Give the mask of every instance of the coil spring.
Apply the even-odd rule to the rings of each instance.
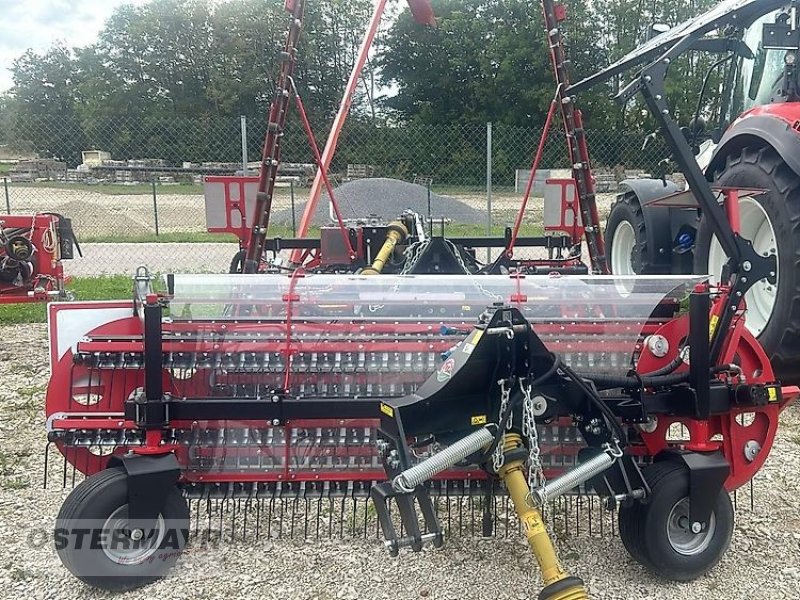
[[[556,478],[547,482],[545,486],[537,488],[531,492],[535,499],[542,505],[549,501],[559,497],[606,470],[616,461],[617,455],[607,450]]]
[[[492,443],[494,436],[491,429],[487,426],[468,435],[435,455],[397,475],[392,483],[395,490],[405,493],[412,493],[416,487],[441,472]]]

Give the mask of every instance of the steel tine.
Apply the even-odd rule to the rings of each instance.
[[[316,538],[318,539],[320,536],[320,526],[322,515],[322,506],[324,491],[327,486],[328,486],[328,482],[324,482],[323,486],[320,489],[320,494],[318,499],[316,503],[317,512],[316,525]]]
[[[44,474],[43,489],[47,489],[48,475],[48,468],[49,450],[52,442],[48,441],[45,447],[44,458]]]
[[[212,508],[211,489],[209,486],[209,491],[206,504],[207,525],[206,534],[210,541],[212,529]]]
[[[304,517],[303,538],[304,540],[308,539],[308,515],[310,508],[310,501],[307,495],[307,489],[304,489],[303,497],[304,505]]]
[[[247,530],[247,526],[248,514],[251,509],[252,493],[252,488],[248,491],[248,495],[245,501],[244,514],[243,518],[242,541],[246,543]]]
[[[235,537],[238,503],[236,499],[233,499],[231,502],[233,506],[231,518],[229,519],[231,524],[230,535],[230,542],[235,542]]]
[[[194,531],[194,536],[197,540],[199,533],[199,524],[200,504],[201,500],[199,497],[196,502],[196,507],[194,513],[194,520],[195,524]]]
[[[260,539],[261,512],[261,508],[263,500],[258,497],[258,489],[257,487],[256,502],[256,525],[255,538],[256,540]]]
[[[271,496],[269,500],[269,507],[267,519],[267,538],[272,540],[272,524],[275,507],[275,498],[277,489],[279,484],[275,484],[271,491],[272,492]]]
[[[225,488],[225,492],[223,497],[219,505],[219,540],[222,541],[224,528],[223,525],[224,514],[229,507],[228,500],[228,494],[230,490],[230,486],[233,484],[228,484]]]

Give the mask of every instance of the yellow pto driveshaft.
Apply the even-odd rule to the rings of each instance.
[[[372,275],[381,273],[386,263],[391,256],[397,244],[405,241],[409,234],[408,230],[402,222],[398,221],[394,221],[387,228],[386,240],[373,261],[371,266],[364,268],[361,272],[362,275]]]
[[[526,452],[519,434],[506,433],[503,440],[504,463],[498,472],[509,492],[531,548],[540,567],[545,587],[539,595],[539,600],[583,600],[588,598],[583,582],[580,578],[568,575],[560,563],[539,509],[532,505],[530,491],[525,473],[524,464]]]

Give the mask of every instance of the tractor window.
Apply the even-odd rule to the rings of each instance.
[[[755,106],[769,104],[776,88],[783,76],[785,50],[763,49],[761,40],[763,23],[774,22],[777,13],[771,13],[761,17],[745,30],[743,41],[751,50],[755,56],[753,59],[741,59],[734,97],[731,107],[733,117]]]

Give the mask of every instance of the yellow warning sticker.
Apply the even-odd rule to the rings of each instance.
[[[719,320],[719,316],[715,314],[714,314],[710,316],[709,327],[709,338],[713,337],[716,328]]]
[[[526,515],[522,522],[527,537],[530,538],[535,535],[546,534],[546,529],[542,520],[536,513],[531,513]]]
[[[475,329],[469,339],[468,342],[476,346],[478,342],[481,338],[484,332],[482,329]]]
[[[768,390],[768,398],[769,402],[775,402],[778,400],[777,389],[774,387],[769,387]]]
[[[387,405],[381,402],[380,407],[381,412],[392,418],[394,417],[394,412],[392,407]]]
[[[471,424],[474,426],[481,425],[485,425],[487,422],[487,416],[485,415],[477,415],[471,417]]]

